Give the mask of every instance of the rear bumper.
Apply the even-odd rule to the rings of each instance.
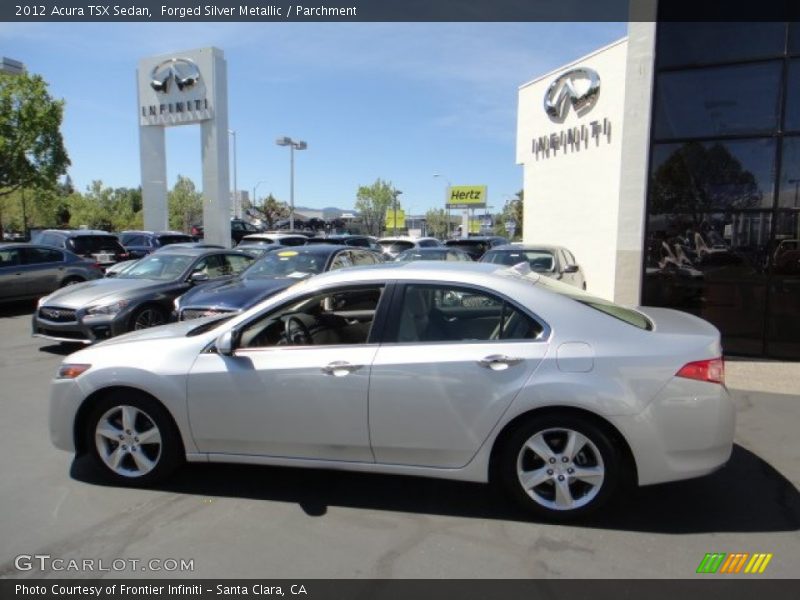
[[[707,475],[724,466],[729,459],[732,451],[735,428],[735,409],[725,386],[675,377],[665,386],[654,400],[646,409],[637,415],[611,418],[612,422],[625,436],[632,449],[636,462],[639,485],[647,485],[692,478]]]

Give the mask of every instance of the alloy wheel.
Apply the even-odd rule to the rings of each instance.
[[[162,437],[159,429],[152,417],[139,408],[128,405],[119,405],[107,410],[99,419],[95,428],[95,443],[99,457],[108,469],[118,475],[129,478],[143,477],[155,469],[159,462],[162,452]]]
[[[516,463],[517,479],[524,492],[537,504],[548,509],[558,511],[571,511],[587,505],[594,500],[602,488],[606,475],[605,465],[600,451],[594,442],[580,432],[567,428],[551,428],[540,431],[529,437],[519,450]]]

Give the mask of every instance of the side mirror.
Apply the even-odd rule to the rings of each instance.
[[[571,265],[567,265],[564,269],[563,273],[574,273],[578,272],[579,268],[578,265],[572,264]]]
[[[200,272],[193,272],[190,277],[190,283],[200,283],[205,282],[210,280],[208,274]]]
[[[233,356],[235,348],[235,340],[237,336],[235,330],[228,330],[221,334],[217,339],[215,343],[216,350],[220,355],[229,356]]]

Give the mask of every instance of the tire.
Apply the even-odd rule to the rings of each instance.
[[[168,322],[168,315],[163,309],[156,305],[150,304],[142,307],[135,311],[130,320],[129,327],[129,332],[165,324]]]
[[[624,464],[621,455],[606,432],[592,421],[578,415],[566,414],[551,414],[526,421],[509,436],[500,452],[498,470],[500,482],[509,496],[527,511],[551,521],[564,521],[583,517],[600,508],[612,498],[622,479]],[[571,442],[573,446],[571,451],[566,445]]]
[[[83,278],[77,277],[68,277],[62,281],[60,286],[61,288],[81,283],[85,281]]]
[[[184,462],[185,455],[178,430],[164,407],[148,396],[132,391],[117,391],[99,400],[92,410],[86,422],[85,435],[85,447],[105,479],[116,484],[139,486],[146,486],[163,480]]]

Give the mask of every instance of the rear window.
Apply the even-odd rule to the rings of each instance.
[[[415,247],[415,243],[408,241],[385,241],[383,242],[378,242],[380,246],[384,251],[392,253],[398,253]]]
[[[77,254],[89,254],[102,252],[121,253],[125,252],[115,236],[87,236],[89,235],[70,238],[67,243],[70,248]]]
[[[482,261],[497,264],[512,266],[521,262],[527,262],[532,270],[542,272],[548,272],[553,270],[555,265],[555,259],[551,252],[543,250],[493,250],[484,255]]]
[[[613,317],[637,328],[649,331],[653,329],[653,324],[645,315],[633,309],[619,305],[604,299],[595,297],[575,287],[547,277],[538,276],[538,283],[552,291]]]

